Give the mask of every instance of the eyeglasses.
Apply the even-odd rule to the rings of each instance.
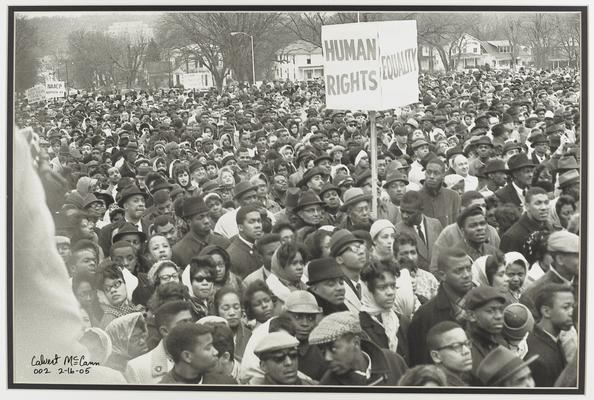
[[[200,276],[195,276],[197,277],[193,277],[192,280],[197,282],[200,283],[204,281],[211,282],[213,282],[213,278],[212,277]]]
[[[282,363],[287,357],[288,356],[291,360],[295,360],[297,359],[299,355],[297,350],[291,350],[279,354],[273,355],[270,356],[265,359],[270,360],[271,360],[275,362],[276,363]]]
[[[450,349],[458,353],[462,353],[463,348],[464,346],[470,349],[472,344],[470,340],[467,340],[467,341],[455,343],[437,348],[436,350]]]
[[[119,279],[115,281],[114,282],[112,285],[104,285],[103,287],[103,291],[106,292],[110,292],[113,288],[118,289],[124,282],[120,279]]]
[[[173,280],[177,280],[179,277],[178,273],[172,273],[168,275],[160,275],[159,278],[162,281],[167,282]]]
[[[365,248],[365,245],[362,243],[358,243],[354,244],[350,244],[349,246],[346,246],[342,252],[343,253],[350,250],[350,251],[354,253],[358,253],[362,252]]]

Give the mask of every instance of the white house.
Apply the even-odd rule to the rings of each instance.
[[[490,67],[498,69],[509,69],[512,61],[511,48],[509,40],[494,40],[482,41],[466,33],[458,42],[452,43],[452,53],[455,58],[460,58],[456,69],[461,70],[467,68],[477,68],[489,64]],[[518,66],[527,66],[533,63],[532,56],[530,50],[527,46],[521,46],[515,61]]]
[[[310,43],[299,40],[281,49],[276,52],[276,59],[273,63],[274,75],[274,79],[279,80],[284,80],[288,79],[294,81],[308,80],[318,78],[323,76],[323,64],[322,49]]]
[[[185,88],[206,89],[217,86],[211,72],[204,64],[201,58],[197,56],[198,52],[198,45],[190,45],[179,49],[175,49],[170,52],[169,57],[172,68],[172,84],[175,86],[182,84]],[[219,63],[218,67],[223,68],[222,58]]]

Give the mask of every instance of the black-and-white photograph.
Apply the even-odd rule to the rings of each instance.
[[[587,146],[585,7],[498,8],[330,7],[277,7],[9,7],[8,114],[8,388],[73,388],[86,389],[129,387],[139,390],[422,392],[427,393],[585,393],[586,204]]]

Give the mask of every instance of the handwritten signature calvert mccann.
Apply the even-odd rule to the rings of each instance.
[[[34,355],[31,360],[31,366],[39,366],[50,365],[55,366],[59,365],[64,366],[97,366],[101,363],[92,361],[86,359],[84,355],[63,355],[54,354],[54,356],[46,356],[42,354],[38,356]]]

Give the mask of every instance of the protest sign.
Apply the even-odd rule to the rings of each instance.
[[[398,107],[418,101],[418,73],[416,21],[383,21],[379,22],[330,25],[322,27],[322,46],[327,107],[333,109],[379,110]]]
[[[209,86],[209,80],[208,73],[186,73],[182,75],[182,83],[185,89],[200,89],[205,88]]]
[[[27,90],[26,91],[26,96],[29,103],[30,104],[31,104],[46,100],[46,89],[44,85],[40,84],[37,85]]]
[[[64,97],[66,92],[65,88],[65,84],[64,81],[49,81],[45,83],[46,91],[46,98],[48,99]]]

